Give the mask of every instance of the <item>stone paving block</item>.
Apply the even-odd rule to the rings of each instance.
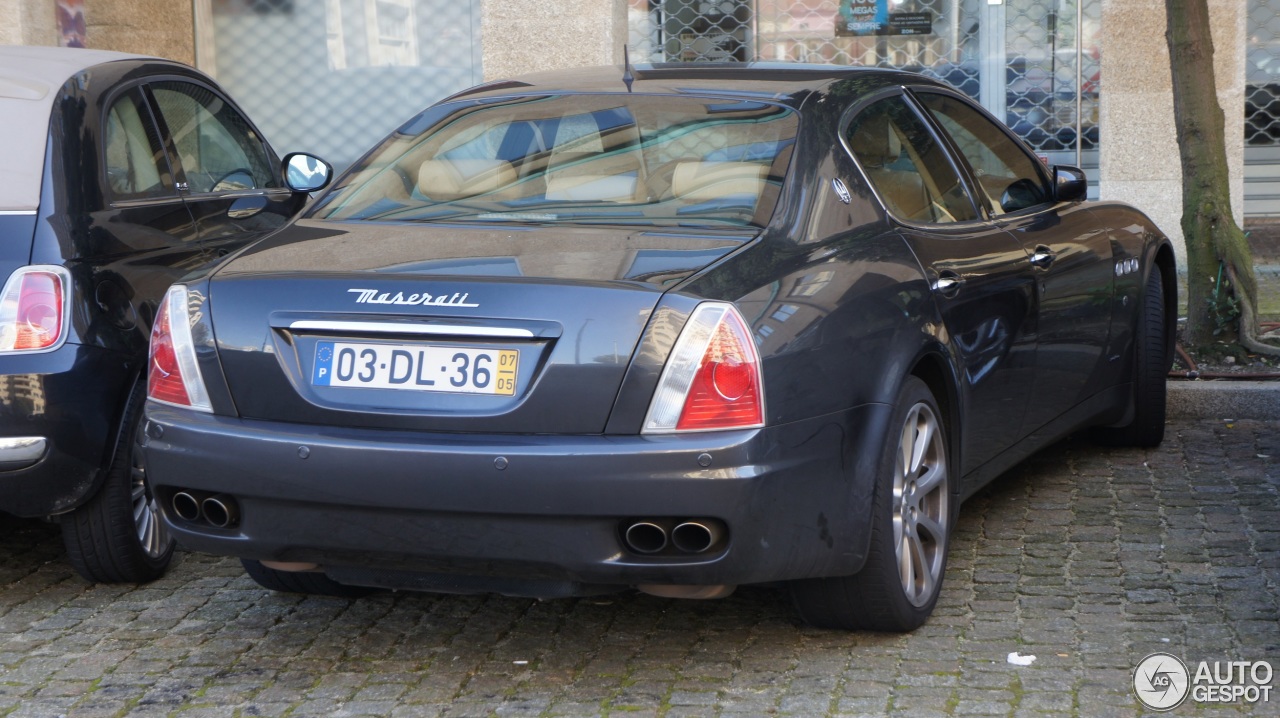
[[[679,602],[628,593],[542,602],[493,596],[386,594],[353,600],[269,593],[252,584],[236,560],[183,552],[167,578],[144,586],[92,586],[66,568],[56,526],[0,517],[0,714],[8,716],[332,716],[698,716],[1007,715],[1135,716],[1143,714],[1129,687],[1134,664],[1150,652],[1169,651],[1193,661],[1280,657],[1280,422],[1180,422],[1170,425],[1164,446],[1151,451],[1100,448],[1076,437],[1036,455],[976,494],[963,508],[953,534],[947,579],[934,616],[924,627],[906,636],[816,630],[799,625],[781,591],[745,586],[723,601]],[[1005,656],[1012,651],[1038,656],[1032,666],[1011,666]]]

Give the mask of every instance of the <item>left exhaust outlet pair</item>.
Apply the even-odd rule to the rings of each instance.
[[[171,503],[174,514],[182,520],[194,523],[203,523],[218,528],[230,528],[239,524],[239,512],[238,505],[234,498],[225,494],[203,494],[199,492],[182,490],[174,493]]]

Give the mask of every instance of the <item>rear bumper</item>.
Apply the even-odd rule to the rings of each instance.
[[[16,449],[3,452],[5,460],[0,461],[0,511],[27,517],[41,516],[68,511],[83,502],[95,489],[116,434],[116,421],[129,388],[130,367],[122,355],[99,348],[67,344],[57,350],[42,354],[0,356],[0,447]],[[32,445],[18,440],[43,440],[43,450],[33,457]]]
[[[671,436],[557,436],[446,434],[308,426],[219,417],[147,403],[147,471],[174,536],[191,549],[245,558],[317,564],[343,582],[448,591],[437,577],[453,577],[455,586],[517,594],[562,595],[596,587],[644,584],[743,584],[856,572],[865,558],[872,479],[889,413],[888,406],[867,405],[839,414],[767,429]],[[619,528],[631,519],[717,518],[727,526],[727,537],[715,549],[693,555],[641,555],[625,547]],[[239,525],[225,530],[177,518],[169,500],[178,490],[228,494],[239,504]]]

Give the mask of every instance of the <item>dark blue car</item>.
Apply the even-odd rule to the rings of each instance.
[[[0,511],[27,517],[52,517],[61,524],[70,561],[87,580],[144,582],[162,574],[175,545],[158,517],[135,440],[144,402],[148,339],[158,303],[171,283],[281,226],[301,209],[308,196],[284,186],[280,161],[260,134],[211,79],[187,66],[164,60],[110,52],[40,47],[0,47],[0,282]]]
[[[171,532],[193,549],[240,557],[255,580],[271,589],[348,595],[379,588],[557,597],[634,588],[662,596],[714,599],[743,584],[785,584],[805,620],[821,626],[907,631],[925,621],[939,596],[950,533],[962,500],[1036,450],[1075,430],[1094,426],[1105,441],[1153,446],[1161,441],[1174,312],[1174,256],[1168,240],[1142,213],[1119,203],[1085,203],[1085,177],[1077,168],[1045,166],[1007,129],[954,89],[922,76],[886,70],[807,66],[681,66],[570,70],[480,86],[429,108],[374,148],[299,220],[170,290],[155,326],[145,434],[147,475]]]

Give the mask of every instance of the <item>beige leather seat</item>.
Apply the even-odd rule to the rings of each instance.
[[[500,160],[427,160],[420,166],[418,176],[418,191],[423,195],[432,199],[444,201],[492,194],[509,187],[518,179],[512,163]]]
[[[899,169],[887,167],[901,158],[902,144],[887,115],[877,114],[865,118],[849,138],[851,148],[878,194],[892,213],[899,218],[910,220],[927,220],[932,218],[931,203],[922,177],[915,170]]]
[[[701,201],[742,194],[759,197],[765,186],[765,179],[768,167],[760,163],[748,162],[717,162],[692,161],[677,163],[672,178],[672,194],[678,198],[695,201]]]

